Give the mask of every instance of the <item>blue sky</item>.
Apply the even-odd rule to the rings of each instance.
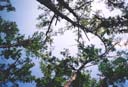
[[[15,21],[18,26],[19,30],[20,28],[20,33],[23,34],[25,34],[25,36],[32,35],[33,32],[36,31],[37,31],[36,25],[37,23],[37,18],[40,13],[38,9],[37,9],[39,5],[39,3],[35,0],[11,0],[12,4],[16,9],[16,11],[14,12],[8,12],[4,11],[0,12],[0,16],[1,16],[5,19],[11,21]],[[33,73],[31,73],[39,77],[40,76],[42,75],[40,71],[39,70],[39,60],[34,59],[34,61],[36,64],[36,66],[32,68]],[[29,87],[27,86],[35,87],[35,84],[34,83],[30,84],[27,83],[25,84],[20,83],[20,87]]]
[[[34,31],[35,31],[39,30],[37,29],[36,25],[38,22],[37,18],[38,16],[41,12],[42,11],[38,10],[39,3],[35,0],[10,0],[12,1],[12,5],[16,8],[16,11],[14,12],[8,12],[4,11],[0,12],[0,16],[1,16],[5,19],[11,21],[15,21],[18,26],[19,29],[21,34],[25,34],[25,36],[32,35]],[[71,33],[72,32],[67,32],[66,34],[62,36],[56,37],[54,42],[55,42],[54,46],[55,48],[53,53],[56,55],[54,56],[58,56],[61,50],[62,52],[63,48],[70,47],[71,49],[71,53],[75,54],[74,53],[74,52],[76,49],[76,47],[72,46],[71,46],[74,41],[73,36]],[[41,77],[42,75],[39,69],[39,60],[35,59],[33,60],[36,65],[30,70],[34,71],[31,73],[37,76],[37,77]],[[30,84],[27,83],[25,84],[20,83],[20,87],[29,87],[27,86],[35,87],[35,84],[34,83]],[[55,47],[56,46],[58,47]]]
[[[7,20],[14,21],[17,23],[19,30],[20,28],[20,33],[23,34],[27,35],[25,36],[32,35],[33,32],[39,30],[36,27],[37,22],[38,24],[37,16],[38,18],[38,15],[42,12],[37,9],[39,4],[36,0],[10,0],[12,1],[12,5],[16,8],[16,11],[14,12],[5,12],[7,11],[0,12],[0,16],[1,16]],[[68,32],[63,36],[56,37],[54,42],[57,42],[53,45],[58,47],[55,47],[55,51],[53,53],[56,55],[58,55],[61,50],[66,47],[70,48],[71,53],[76,53],[77,50],[76,47],[72,46],[75,45],[72,43],[75,43],[73,38],[74,36],[72,35],[75,35],[70,33],[72,32]],[[36,70],[32,73],[35,75],[41,76],[40,72],[36,69],[39,69],[39,62],[38,60],[34,60],[36,64],[36,68],[35,66],[32,70]],[[26,87],[28,86],[35,87],[35,84],[25,84],[24,86],[22,83],[20,87]],[[95,8],[98,7],[96,8],[101,8],[101,6],[99,7],[95,6]],[[109,14],[111,13],[107,12],[107,9],[105,13],[109,13]],[[117,13],[119,12],[114,12]],[[111,14],[113,14],[112,12]],[[96,41],[95,39],[94,41]]]
[[[36,25],[38,22],[37,18],[40,13],[41,15],[41,10],[38,10],[38,6],[41,5],[35,0],[10,0],[12,1],[12,5],[16,8],[16,11],[14,12],[8,12],[4,11],[0,13],[1,16],[6,19],[11,21],[15,21],[18,26],[19,30],[20,28],[20,33],[23,34],[25,34],[25,36],[32,35],[33,32],[38,30],[36,26]],[[60,36],[55,38],[54,43],[55,41],[54,47],[57,46],[55,49],[56,51],[53,53],[57,56],[59,55],[60,51],[67,47],[69,48],[70,46],[71,51],[72,49],[75,50],[77,49],[73,46],[75,43],[74,36],[75,35],[70,32],[68,32],[64,35],[62,35]],[[74,54],[77,53],[73,51],[74,52],[70,52]],[[63,44],[64,42],[65,44]],[[66,43],[65,42],[66,40]]]
[[[37,22],[36,18],[37,18],[39,14],[39,10],[37,10],[39,3],[35,0],[11,0],[12,4],[16,9],[16,11],[14,12],[8,12],[4,11],[0,13],[1,16],[8,20],[15,21],[17,23],[19,30],[20,28],[20,33],[30,35],[35,31],[36,31],[36,27],[35,26]]]

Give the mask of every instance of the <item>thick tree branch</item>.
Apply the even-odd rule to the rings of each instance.
[[[87,32],[93,33],[93,31],[89,30],[89,29],[82,25],[77,23],[78,22],[75,22],[65,15],[58,10],[57,9],[53,3],[52,4],[51,0],[36,0],[38,1],[42,4],[46,6],[46,7],[52,11],[58,16],[59,16],[63,19],[67,20],[69,22],[74,26],[76,26],[82,29],[83,31],[89,33]]]
[[[64,87],[70,87],[72,83],[76,78],[77,77],[77,73],[75,71],[71,76],[69,80],[64,84]]]
[[[63,0],[57,0],[63,7],[64,5],[64,9],[65,7],[68,11],[69,9],[69,13],[70,11],[76,18],[76,19],[80,18],[78,16],[70,6]]]

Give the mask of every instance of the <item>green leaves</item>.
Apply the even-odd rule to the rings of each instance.
[[[31,56],[32,55],[36,56],[34,57],[38,57],[44,54],[41,52],[45,51],[41,49],[44,49],[45,45],[41,45],[43,44],[43,33],[35,33],[32,37],[26,38],[25,39],[24,35],[19,34],[19,31],[16,24],[16,23],[3,20],[5,19],[0,18],[0,74],[1,72],[0,79],[0,83],[1,85],[6,84],[8,84],[8,82],[12,83],[12,86],[15,86],[17,84],[18,87],[18,82],[22,82],[25,83],[35,81],[35,76],[32,75],[31,68],[36,64],[32,63]]]
[[[124,63],[127,63],[127,60],[124,58],[120,57],[113,61],[113,64],[118,65],[119,64],[123,64],[124,66]]]
[[[99,60],[99,56],[98,56],[100,52],[100,49],[95,48],[95,46],[93,45],[85,47],[80,47],[81,52],[80,55],[81,55],[80,60],[84,61],[83,62],[87,61],[91,62],[95,61],[95,62]]]
[[[13,7],[10,0],[1,0],[0,3],[0,11],[7,10],[8,12],[11,11],[15,11],[15,7]]]
[[[76,57],[71,57],[70,54],[69,55],[67,51],[60,52],[62,53],[60,54],[62,54],[64,58],[51,57],[47,56],[48,57],[42,60],[41,61],[41,69],[43,74],[43,78],[39,79],[36,80],[37,84],[38,87],[39,85],[39,87],[43,85],[43,86],[54,87],[63,87],[64,83],[70,79],[71,74],[85,62],[89,60],[91,61],[87,62],[88,63],[89,63],[96,60],[97,59],[98,59],[97,57],[99,50],[97,49],[93,46],[88,46],[90,47],[81,48],[81,57],[75,58]],[[90,75],[86,72],[84,67],[83,66],[82,70],[80,70],[78,75],[76,79],[71,85],[74,87],[91,87],[95,86],[96,87],[98,85],[96,81],[93,79],[91,79]],[[83,57],[83,62],[80,62],[80,58],[82,59]],[[85,58],[88,57],[88,60]],[[84,57],[83,55],[84,53]]]
[[[15,22],[6,21],[0,18],[0,81],[5,83],[11,82],[15,87],[18,81],[26,83],[27,82],[31,82],[35,80],[37,87],[63,87],[66,81],[70,80],[72,73],[77,72],[77,77],[70,85],[74,87],[106,87],[110,85],[115,83],[122,82],[128,79],[128,69],[127,56],[113,57],[115,59],[109,60],[108,56],[110,52],[115,52],[113,53],[118,54],[115,49],[115,45],[113,42],[115,38],[114,36],[119,33],[126,33],[128,26],[128,19],[127,15],[128,11],[124,1],[120,0],[115,0],[113,1],[109,0],[105,0],[106,5],[110,6],[110,8],[118,8],[123,13],[119,16],[109,17],[102,16],[102,12],[97,11],[94,13],[92,9],[93,1],[85,0],[55,0],[57,1],[51,0],[37,0],[42,4],[48,8],[41,8],[43,13],[37,18],[41,21],[38,27],[45,29],[43,32],[36,32],[31,36],[25,38],[24,35],[19,34],[19,30]],[[59,58],[52,56],[51,52],[47,48],[51,45],[53,41],[52,36],[55,32],[52,28],[53,22],[56,25],[62,22],[61,19],[65,19],[68,23],[64,23],[58,30],[64,32],[62,29],[65,24],[66,30],[71,29],[78,29],[78,55],[75,57],[70,56],[69,52],[70,51],[66,49],[65,51],[61,52],[62,58],[60,56]],[[98,37],[101,42],[103,46],[101,49],[96,48],[94,45],[85,46],[82,34],[83,32],[88,35],[87,33],[90,33],[96,37]],[[98,85],[97,81],[91,78],[89,73],[86,70],[86,66],[87,68],[89,63],[93,65],[97,64],[101,73],[104,78],[100,80]],[[34,65],[31,59],[35,57],[40,58],[40,68],[42,72],[43,76],[38,78],[32,75],[31,69]],[[14,8],[11,4],[9,0],[1,1],[7,4],[0,4],[0,11],[5,9],[9,11],[14,10]],[[105,49],[102,57],[101,50]],[[96,42],[92,44],[98,44]],[[102,85],[100,84],[105,83]],[[50,45],[47,44],[50,43]]]
[[[127,61],[125,58],[121,57],[120,57],[116,59],[111,61],[109,60],[104,60],[104,61],[100,63],[99,68],[99,69],[106,80],[105,79],[106,83],[108,80],[108,84],[107,85],[116,83],[123,82],[128,78],[128,74]]]

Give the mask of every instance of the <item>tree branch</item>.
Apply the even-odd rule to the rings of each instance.
[[[75,22],[65,15],[58,10],[57,9],[53,3],[52,4],[51,0],[36,0],[38,1],[42,4],[44,5],[58,16],[59,16],[63,19],[67,20],[69,22],[74,26],[76,26],[82,29],[83,31],[89,33],[87,32],[93,33],[93,31],[89,30],[89,29],[82,25],[77,23],[78,22]]]
[[[50,32],[51,26],[55,17],[55,13],[52,18],[48,27],[48,30],[47,30],[45,35],[46,37],[44,41],[43,45],[45,45],[47,41],[49,32]]]
[[[68,12],[71,12],[76,18],[76,19],[80,18],[78,16],[70,6],[63,0],[57,0],[58,2],[68,10],[70,11]]]

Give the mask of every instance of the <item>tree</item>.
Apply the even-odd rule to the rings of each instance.
[[[33,61],[32,60],[33,57],[39,57],[43,55],[43,49],[46,49],[46,47],[47,46],[43,45],[43,33],[41,33],[35,32],[32,37],[25,38],[24,35],[22,35],[18,33],[19,31],[15,22],[13,22],[5,21],[4,19],[0,18],[0,86],[3,87],[7,87],[7,86],[11,87],[7,84],[11,83],[13,87],[15,86],[17,87],[19,82],[24,82],[22,83],[30,82],[34,81],[35,78],[36,77],[31,74],[32,71],[30,70],[34,65]]]
[[[10,0],[0,0],[0,11],[4,10],[11,11],[15,11],[15,7],[13,7]]]
[[[128,23],[127,25],[128,20],[127,13],[128,9],[127,2],[123,0],[112,0],[114,1],[108,0],[102,1],[108,8],[111,11],[115,10],[115,8],[120,10],[123,13],[114,17],[110,16],[108,17],[102,16],[100,12],[96,11],[93,15],[91,14],[92,10],[91,11],[92,4],[95,0],[37,0],[37,1],[44,6],[40,7],[45,13],[39,16],[39,19],[44,20],[38,25],[41,27],[48,27],[46,34],[46,35],[55,29],[52,30],[52,27],[53,23],[58,24],[57,22],[62,20],[63,19],[67,21],[69,25],[66,25],[67,29],[76,29],[78,38],[78,44],[79,54],[77,58],[72,57],[68,55],[64,52],[64,58],[55,58],[51,57],[50,59],[42,60],[43,61],[41,64],[42,73],[44,73],[44,77],[41,77],[43,78],[37,80],[37,85],[39,86],[43,85],[43,87],[55,87],[62,86],[67,87],[71,86],[76,87],[87,87],[93,87],[87,82],[91,82],[94,80],[88,80],[91,79],[86,77],[87,72],[85,72],[86,66],[89,62],[93,65],[99,65],[99,70],[104,78],[99,81],[98,87],[108,87],[109,85],[113,85],[113,87],[118,86],[117,82],[118,83],[120,83],[127,80],[127,51],[123,52],[116,50],[115,46],[119,44],[121,42],[116,40],[115,36],[119,34],[122,34],[127,33],[128,29]],[[84,33],[89,41],[90,40],[88,35],[86,33],[90,33],[96,37],[98,37],[103,45],[104,46],[100,49],[97,48],[93,45],[89,46],[85,46],[85,42],[81,41],[83,36],[81,32],[85,32]],[[64,86],[64,84],[68,77],[70,84],[67,85],[69,86]],[[73,80],[71,80],[72,76],[71,74],[74,73],[75,71],[76,78]],[[114,53],[117,55],[112,57],[112,60],[108,59],[111,57],[110,53]],[[97,87],[97,82],[92,86]],[[102,52],[104,48],[105,48],[105,52]],[[73,28],[76,27],[78,28]]]
[[[83,53],[87,56],[82,57],[82,55],[79,59],[69,56],[71,55],[66,55],[69,53],[65,53],[68,51],[65,51],[63,52],[62,53],[64,57],[64,58],[60,59],[62,58],[53,57],[47,56],[43,57],[43,59],[41,63],[41,68],[42,72],[44,75],[43,77],[39,78],[36,80],[37,86],[38,87],[67,87],[71,86],[76,87],[98,87],[98,82],[97,84],[96,80],[92,79],[91,78],[89,74],[89,72],[87,72],[87,71],[83,69],[84,65],[88,64],[86,63],[93,61],[91,60],[95,60],[95,57],[94,59],[90,59],[93,57],[90,55],[86,54],[87,51]],[[89,48],[85,48],[85,50],[89,50],[94,49],[93,51],[95,50],[94,47],[87,47]],[[75,66],[80,66],[79,69],[76,69]],[[81,67],[80,64],[83,64]]]
[[[35,65],[33,61],[33,58],[38,58],[44,55],[45,52],[46,54],[47,48],[47,42],[45,39],[45,34],[42,32],[36,32],[31,36],[25,37],[25,35],[21,35],[19,32],[19,30],[15,22],[13,22],[7,21],[0,17],[0,87],[19,87],[19,84],[22,83],[30,83],[34,81],[36,77],[33,75],[32,74],[31,68]],[[6,10],[7,11],[14,11],[15,9],[12,5],[10,0],[1,0],[0,3],[0,11]],[[46,39],[50,41],[50,38],[48,38]]]
[[[112,18],[112,16],[108,17],[102,16],[102,12],[96,11],[93,15],[91,14],[92,10],[92,6],[93,0],[36,0],[40,2],[43,6],[39,8],[43,10],[43,14],[38,17],[43,21],[37,26],[42,27],[47,29],[45,33],[44,32],[38,33],[34,33],[33,36],[26,38],[22,35],[18,33],[18,29],[15,23],[6,21],[0,18],[0,54],[1,58],[0,67],[0,86],[7,87],[8,83],[12,83],[12,86],[18,86],[18,82],[28,82],[35,81],[37,86],[38,87],[108,87],[109,85],[113,85],[113,87],[118,87],[120,83],[126,82],[128,76],[127,59],[127,50],[125,51],[116,50],[116,46],[120,43],[120,38],[118,42],[115,36],[118,34],[122,34],[127,33],[128,29],[127,30],[128,24],[127,25],[128,20],[127,9],[128,7],[126,2],[122,0],[105,0],[101,1],[106,4],[112,12],[115,8],[120,10],[123,13]],[[51,55],[51,52],[49,52],[44,55],[43,53],[47,51],[47,41],[52,42],[51,36],[55,33],[53,27],[53,23],[57,24],[63,19],[69,23],[65,24],[67,30],[71,29],[77,32],[77,36],[78,48],[79,51],[77,57],[71,57],[67,50],[60,52],[64,56],[61,58],[55,57]],[[40,63],[43,76],[39,78],[35,78],[35,77],[31,75],[31,71],[30,70],[34,65],[31,60],[32,56],[41,58],[41,63]],[[103,45],[102,48],[96,48],[94,44],[86,45],[82,39],[83,35],[81,34],[84,33],[88,40],[93,40],[88,36],[88,32],[98,38]],[[90,72],[86,70],[86,68],[93,65],[97,65],[101,73],[99,76],[102,78],[98,80],[96,79],[91,79]],[[0,4],[0,9],[2,10],[6,9],[10,11],[14,9],[9,0],[1,0],[0,2],[4,2],[7,4]],[[110,55],[110,53],[116,54],[116,56]],[[61,27],[61,32],[65,28]]]

